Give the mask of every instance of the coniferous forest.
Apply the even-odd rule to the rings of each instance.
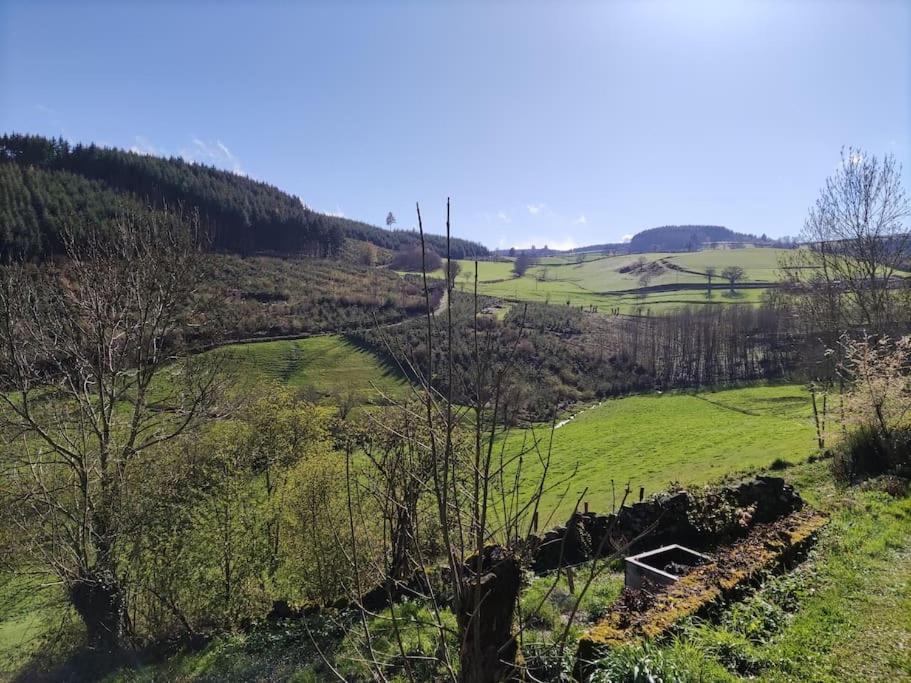
[[[369,242],[381,248],[396,250],[419,243],[419,235],[413,230],[386,230],[369,224],[313,211],[295,196],[286,193],[273,186],[241,175],[174,157],[167,159],[94,145],[71,144],[61,138],[51,139],[35,135],[7,134],[0,139],[0,255],[48,256],[61,253],[63,228],[78,229],[88,223],[96,224],[129,208],[179,206],[184,210],[197,211],[214,249],[243,255],[275,253],[325,257],[339,256],[346,238]],[[452,239],[449,245],[453,258],[468,258],[487,255],[487,247],[464,239]],[[445,236],[426,235],[428,246],[439,253],[447,253]]]

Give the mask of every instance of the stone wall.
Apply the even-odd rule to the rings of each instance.
[[[548,531],[541,537],[529,538],[530,565],[536,573],[545,573],[563,566],[571,566],[598,557],[604,557],[616,553],[626,555],[672,543],[704,550],[744,535],[756,524],[775,520],[802,508],[804,503],[795,490],[779,477],[759,476],[735,485],[710,488],[694,493],[685,489],[659,494],[645,501],[622,507],[616,514],[575,513],[565,525]]]

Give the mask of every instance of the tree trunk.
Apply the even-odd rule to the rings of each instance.
[[[475,556],[469,559],[464,569],[465,591],[458,609],[458,623],[461,642],[460,651],[460,680],[464,683],[494,683],[518,677],[515,665],[518,648],[513,632],[513,619],[520,586],[521,574],[518,560],[500,546],[487,546],[481,557]]]
[[[96,568],[82,573],[79,578],[70,585],[68,590],[70,602],[82,620],[86,628],[88,640],[91,646],[109,652],[115,651],[121,647],[125,629],[125,604],[119,583],[113,572]]]

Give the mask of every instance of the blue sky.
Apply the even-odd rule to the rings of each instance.
[[[511,3],[377,2],[57,2],[0,0],[0,130],[40,133],[204,161],[269,182],[300,197],[313,208],[381,224],[391,209],[403,228],[413,225],[416,200],[433,230],[441,229],[446,195],[453,197],[453,232],[495,246],[538,244],[562,247],[612,241],[651,226],[679,223],[710,223],[773,236],[796,234],[825,177],[835,168],[841,145],[858,145],[875,154],[892,153],[905,165],[905,186],[911,188],[911,1],[872,1]]]

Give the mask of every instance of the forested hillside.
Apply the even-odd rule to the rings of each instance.
[[[766,238],[758,238],[754,235],[735,232],[723,226],[701,225],[679,225],[677,226],[664,226],[644,230],[634,235],[629,244],[629,250],[634,253],[656,251],[691,251],[699,249],[700,245],[722,242],[733,242],[737,243],[746,242],[769,244],[772,242]]]
[[[413,231],[390,231],[368,224],[312,211],[298,198],[268,184],[240,175],[173,157],[166,159],[93,145],[70,145],[66,140],[13,134],[0,137],[0,255],[15,253],[30,256],[47,255],[60,252],[59,236],[64,224],[78,214],[80,221],[100,221],[130,205],[175,206],[198,210],[206,228],[211,231],[214,249],[245,254],[269,252],[327,256],[338,254],[346,237],[366,241],[387,249],[397,249],[417,243],[419,236]],[[478,243],[453,238],[451,245],[453,257],[464,258],[487,255],[487,249]],[[429,247],[445,254],[445,237],[427,236]]]

